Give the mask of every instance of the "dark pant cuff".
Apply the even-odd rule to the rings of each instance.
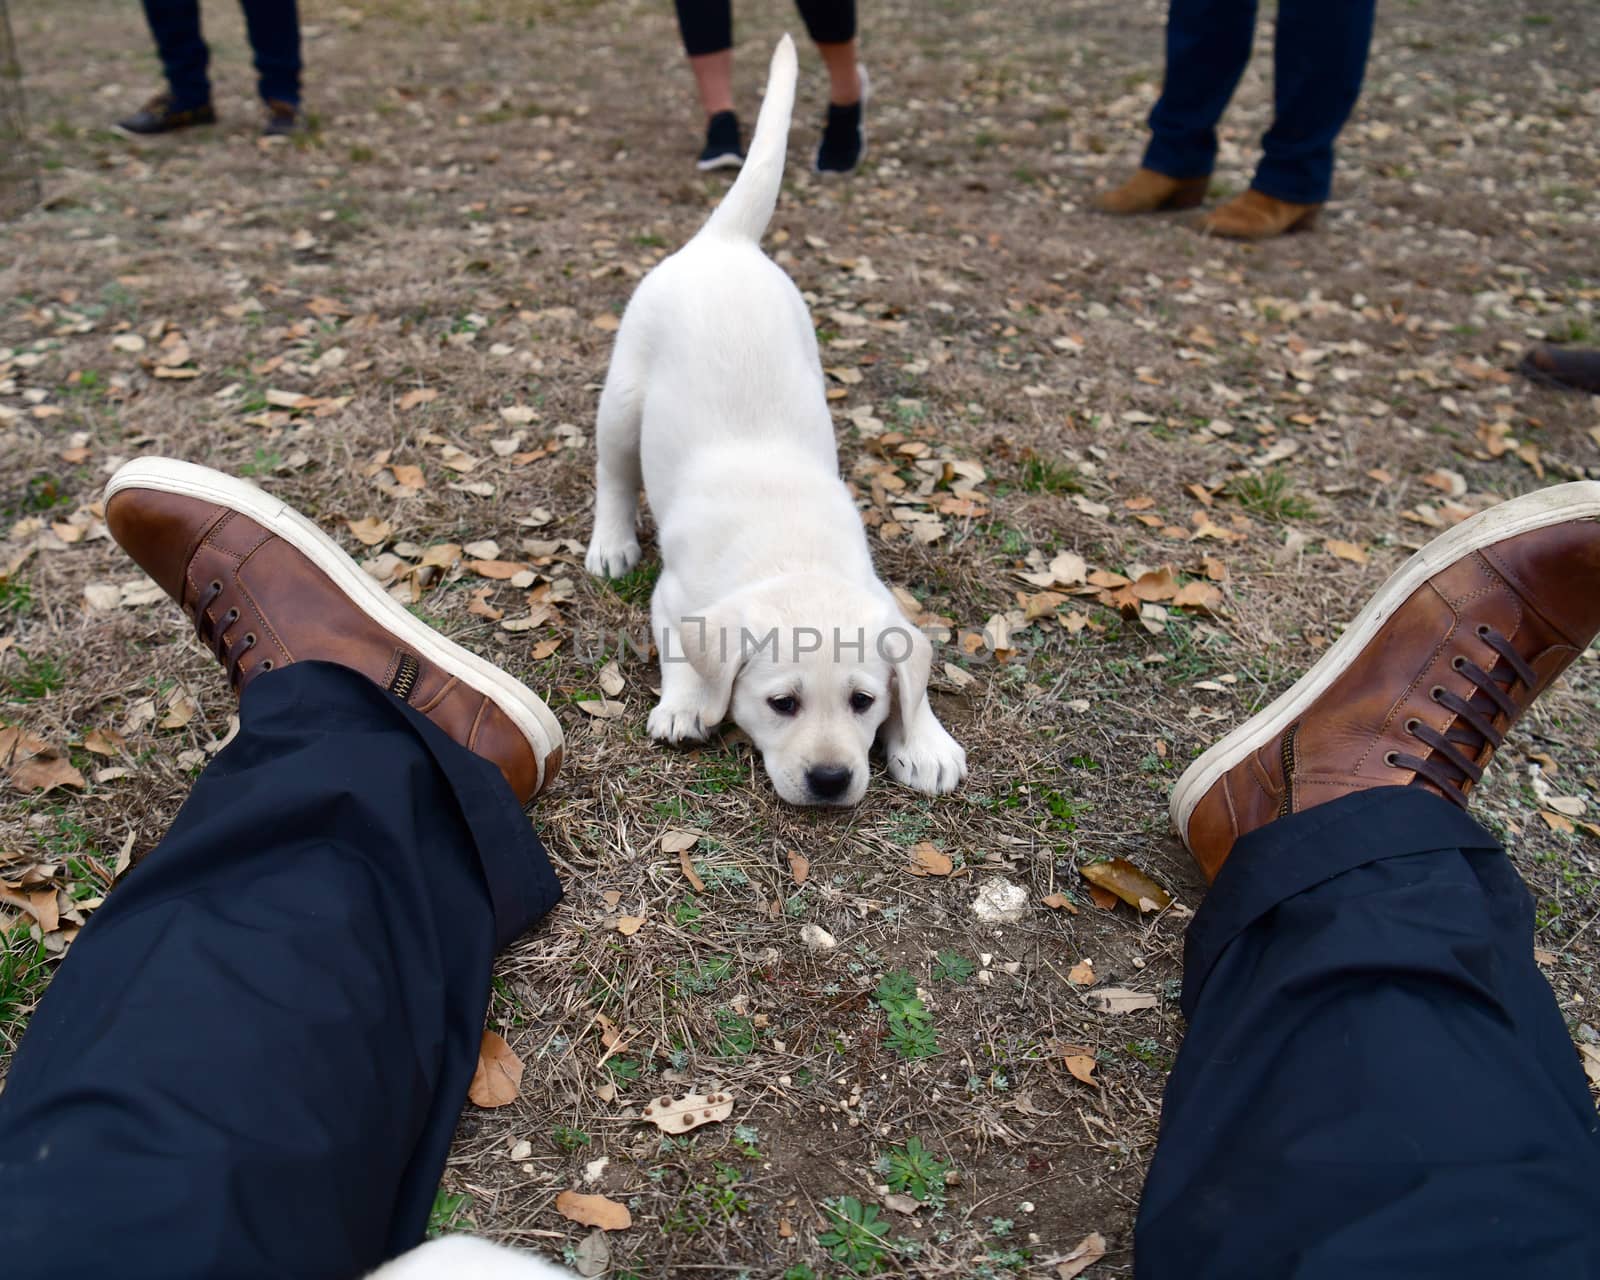
[[[1358,793],[1270,823],[1238,840],[1186,933],[1184,955],[1184,979],[1181,1007],[1186,1018],[1192,1018],[1206,980],[1225,948],[1251,925],[1288,899],[1357,867],[1392,858],[1442,849],[1499,850],[1501,845],[1459,807],[1420,787],[1382,786]]]
[[[543,845],[497,765],[463,747],[421,713],[351,669],[332,663],[300,661],[252,682],[244,696],[245,702],[291,698],[310,716],[322,717],[336,707],[362,714],[394,715],[417,735],[450,785],[461,817],[475,847],[493,908],[497,950],[508,945],[556,906],[563,893]]]

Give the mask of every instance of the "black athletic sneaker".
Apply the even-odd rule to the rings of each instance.
[[[819,173],[849,173],[858,166],[865,154],[864,108],[869,97],[869,84],[865,67],[858,69],[862,94],[858,102],[849,106],[829,105],[824,130],[816,153],[815,170]]]
[[[702,171],[726,168],[738,168],[742,166],[744,159],[737,116],[732,110],[715,113],[708,122],[705,145],[697,161],[697,168]]]
[[[209,102],[187,110],[174,110],[168,95],[162,94],[153,98],[135,114],[116,123],[116,128],[126,134],[143,136],[160,134],[200,125],[215,124],[217,119],[213,105]]]
[[[262,131],[262,138],[287,137],[295,133],[300,125],[299,108],[294,104],[274,100],[266,102],[267,116]]]

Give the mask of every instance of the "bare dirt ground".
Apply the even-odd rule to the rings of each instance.
[[[595,636],[645,625],[649,567],[617,588],[586,578],[591,420],[616,318],[640,275],[691,234],[726,183],[695,174],[696,117],[667,4],[385,0],[305,4],[312,132],[293,147],[258,146],[241,24],[232,5],[207,8],[223,124],[185,137],[130,144],[106,127],[158,84],[136,6],[68,0],[15,13],[47,202],[5,230],[0,282],[0,574],[0,717],[64,752],[55,790],[7,793],[0,827],[1,1033],[9,1049],[62,949],[126,864],[151,848],[230,724],[231,697],[183,621],[103,535],[98,489],[121,459],[161,452],[249,475],[323,522],[427,618],[547,694],[570,734],[561,785],[535,811],[569,891],[563,907],[500,960],[490,1021],[526,1065],[518,1099],[464,1112],[436,1218],[601,1268],[606,1250],[553,1204],[574,1187],[628,1205],[633,1226],[604,1236],[613,1275],[1045,1274],[1091,1231],[1110,1242],[1091,1276],[1130,1273],[1132,1217],[1182,1026],[1176,1011],[1182,929],[1204,886],[1166,824],[1166,791],[1187,760],[1303,669],[1408,550],[1469,511],[1549,482],[1600,473],[1600,400],[1535,389],[1505,371],[1532,338],[1599,339],[1600,27],[1587,0],[1385,4],[1364,99],[1344,137],[1337,195],[1320,232],[1254,248],[1205,241],[1177,217],[1115,222],[1087,212],[1087,194],[1134,163],[1160,75],[1160,0],[867,4],[864,43],[876,87],[866,170],[842,183],[806,173],[824,82],[809,50],[787,186],[768,243],[811,300],[834,393],[841,448],[887,577],[951,628],[934,699],[973,762],[963,791],[931,802],[879,778],[858,810],[830,815],[784,809],[736,738],[680,754],[646,740],[652,665],[624,651],[613,682]],[[1591,653],[1536,710],[1496,765],[1475,810],[1507,839],[1538,900],[1538,954],[1579,1044],[1596,1041],[1600,931],[1600,675]],[[1216,194],[1242,188],[1270,103],[1269,23],[1227,123]],[[1094,904],[1079,868],[1124,856],[1176,895],[1162,912]],[[667,1139],[639,1117],[649,1099],[699,1088],[732,1093],[731,1118]],[[748,121],[785,4],[742,6],[740,104]],[[969,905],[992,878],[1026,891],[1020,923],[983,925]],[[1146,994],[1152,1007],[1102,1011],[1106,987]],[[486,577],[466,561],[510,561],[518,578]],[[831,951],[802,944],[806,925],[833,935]],[[682,856],[663,835],[698,835]]]

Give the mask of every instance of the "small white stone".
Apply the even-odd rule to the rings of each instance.
[[[837,947],[837,940],[831,933],[814,924],[806,924],[801,927],[799,933],[801,942],[810,950],[817,953],[831,951]]]
[[[532,1144],[527,1140],[520,1140],[512,1147],[509,1158],[514,1162],[524,1162],[530,1159],[532,1154]]]
[[[997,875],[987,879],[980,887],[971,909],[978,918],[987,923],[1011,923],[1022,919],[1027,910],[1029,902],[1027,890]]]

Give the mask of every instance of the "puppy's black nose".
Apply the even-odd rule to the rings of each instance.
[[[816,796],[822,799],[835,799],[844,794],[849,787],[853,777],[851,768],[839,766],[816,766],[806,772],[806,781],[809,789]]]

